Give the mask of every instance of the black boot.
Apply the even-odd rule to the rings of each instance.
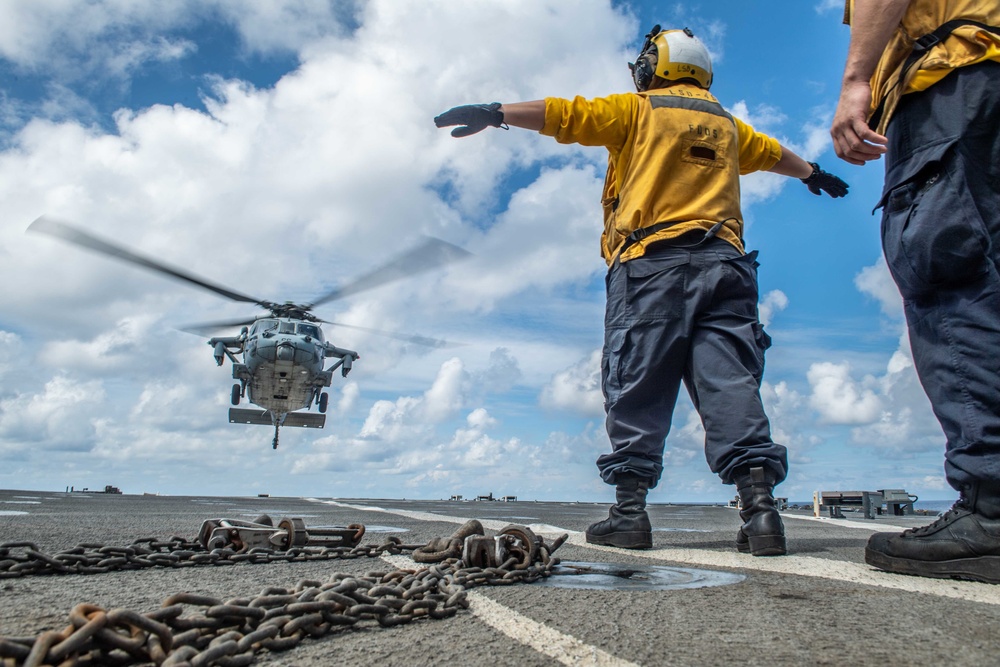
[[[735,479],[740,499],[740,517],[744,522],[737,535],[736,544],[738,551],[756,556],[767,556],[784,555],[786,551],[786,543],[782,521],[775,504],[773,495],[774,477],[762,467],[754,467],[745,472],[737,472]]]
[[[865,553],[865,561],[874,567],[890,572],[938,578],[953,578],[1000,584],[1000,487],[988,488],[979,484],[970,484],[961,490],[961,496],[954,506],[930,525],[905,531],[901,534],[877,533],[870,537]]]
[[[610,508],[609,518],[589,526],[586,532],[586,541],[589,543],[631,549],[649,549],[652,545],[651,525],[645,507],[649,483],[647,479],[632,475],[620,475],[617,480],[616,491],[617,504]]]

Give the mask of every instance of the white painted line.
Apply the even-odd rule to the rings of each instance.
[[[874,569],[866,564],[796,555],[792,554],[778,557],[755,557],[734,551],[724,552],[696,549],[669,548],[646,550],[627,550],[588,544],[583,533],[542,524],[527,526],[538,535],[569,533],[569,543],[586,548],[632,556],[695,565],[767,572],[819,578],[991,604],[1000,606],[1000,585],[945,579],[937,579],[893,574]],[[314,501],[352,509],[376,511],[400,515],[419,520],[465,523],[468,519],[435,514],[373,507],[310,499]],[[858,525],[844,526],[893,531],[904,529],[883,524],[874,527],[853,522]],[[498,531],[509,524],[497,521],[482,521],[484,527]],[[844,525],[841,520],[830,521],[829,526],[839,527]],[[795,517],[814,520],[812,517]]]
[[[793,519],[826,523],[832,526],[847,528],[862,529],[874,532],[900,532],[916,526],[899,526],[882,523],[866,522],[842,519],[837,519],[826,517],[817,517],[806,515],[786,514],[782,514],[782,519]],[[927,516],[927,523],[931,523],[936,517]]]
[[[564,665],[572,667],[639,667],[634,663],[618,658],[597,647],[590,645],[527,617],[493,600],[482,593],[468,590],[469,610],[483,622],[518,642]],[[409,569],[422,567],[409,558],[384,554],[381,558],[399,569]]]
[[[470,611],[486,623],[520,643],[567,666],[574,667],[639,667],[634,663],[614,656],[602,650],[526,617],[494,601],[482,594],[473,591],[469,593]]]
[[[755,557],[735,551],[723,552],[694,549],[669,548],[638,551],[599,546],[586,543],[584,534],[574,531],[567,542],[575,545],[603,551],[647,558],[695,565],[759,571],[835,580],[864,585],[874,586],[996,605],[1000,605],[1000,586],[982,583],[899,575],[876,570],[865,564],[806,556],[788,555],[777,557]]]
[[[320,500],[313,498],[306,498],[305,500],[331,505],[338,507],[362,511],[372,511],[392,514],[422,521],[435,521],[449,523],[465,524],[470,518],[448,516],[431,513],[389,508],[385,508],[369,505],[358,505],[329,500]],[[479,519],[484,528],[498,531],[512,524],[510,521]],[[558,528],[547,526],[558,532]],[[527,526],[534,531],[532,525]]]

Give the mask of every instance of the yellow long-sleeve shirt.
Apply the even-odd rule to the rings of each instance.
[[[903,64],[911,53],[917,40],[953,19],[970,19],[989,26],[1000,26],[1000,4],[995,0],[912,0],[881,56],[871,80],[873,96],[869,117],[879,113],[875,130],[883,135],[902,95],[925,90],[956,69],[988,60],[1000,61],[1000,35],[971,25],[959,26],[946,38],[932,47],[907,71],[903,72]],[[850,25],[853,18],[854,0],[846,0],[844,22]]]
[[[621,251],[620,262],[641,256],[649,244],[698,229],[707,230],[717,223],[725,221],[716,235],[743,251],[739,175],[770,168],[781,159],[781,144],[728,114],[709,91],[684,83],[640,93],[618,94],[592,100],[549,98],[545,99],[545,122],[541,132],[561,142],[606,147],[610,155],[604,190],[605,229],[602,238],[602,255],[610,266]],[[677,223],[643,238],[621,252],[627,236],[635,230],[666,222]]]

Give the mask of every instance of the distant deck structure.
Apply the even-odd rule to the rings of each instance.
[[[902,489],[883,489],[875,491],[814,491],[813,508],[815,517],[821,517],[824,507],[831,518],[844,518],[843,509],[860,510],[865,518],[872,519],[884,513],[895,516],[915,515],[914,504],[919,497],[908,493]]]

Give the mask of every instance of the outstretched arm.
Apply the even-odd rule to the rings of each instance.
[[[434,118],[436,127],[458,126],[451,132],[454,137],[464,137],[478,132],[488,127],[501,127],[514,126],[537,131],[543,128],[545,117],[545,100],[513,103],[502,105],[498,102],[487,104],[465,105],[453,108]]]
[[[843,197],[848,193],[849,185],[839,178],[821,169],[818,164],[808,162],[789,149],[781,145],[782,157],[768,171],[779,174],[800,179],[809,189],[814,194],[819,195],[823,192],[834,198]]]
[[[534,101],[503,104],[500,109],[504,116],[504,121],[509,125],[531,130],[539,131],[543,128],[545,119],[545,100],[536,100]]]
[[[782,155],[778,162],[769,169],[768,171],[782,175],[802,179],[809,177],[813,170],[812,165],[783,145],[781,145]]]
[[[886,150],[887,138],[871,130],[867,124],[867,117],[872,101],[872,93],[870,81],[879,60],[894,30],[899,24],[912,0],[854,0],[854,7],[851,19],[851,37],[838,105],[831,128],[831,134],[836,154],[849,163],[859,165],[879,158]]]

